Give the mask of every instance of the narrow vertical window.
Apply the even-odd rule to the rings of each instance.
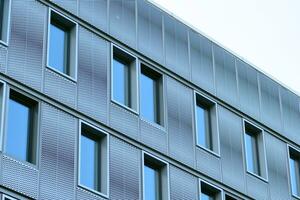
[[[26,161],[31,163],[36,164],[36,149],[37,123],[38,107],[38,103],[31,99],[12,90],[11,89],[8,103],[8,107],[7,128],[5,148],[6,153],[20,160]]]
[[[294,149],[293,148],[289,148],[289,163],[290,179],[292,195],[297,196],[295,197],[300,197],[300,164],[299,166],[300,160],[300,153]]]
[[[222,190],[213,186],[212,185],[202,181],[200,181],[200,195],[199,200],[222,200]]]
[[[108,148],[107,150],[108,140],[107,135],[101,131],[85,123],[81,122],[80,147],[80,165],[79,169],[80,169],[79,173],[80,185],[84,187],[105,195],[107,195],[108,189],[107,176],[108,164],[107,159],[108,161]]]
[[[142,117],[150,121],[158,124],[163,125],[163,92],[162,75],[148,67],[143,64],[141,65],[140,86],[140,112]]]
[[[4,41],[2,42],[6,43],[8,42],[9,22],[9,13],[10,7],[9,9],[10,0],[0,0],[0,41]]]

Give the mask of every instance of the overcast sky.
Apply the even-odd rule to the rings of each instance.
[[[149,0],[190,24],[203,33],[256,66],[256,67],[290,88],[300,95],[300,0]]]

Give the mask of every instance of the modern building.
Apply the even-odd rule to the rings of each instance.
[[[159,8],[147,1],[140,0],[0,0],[0,131],[0,200],[32,199],[51,200],[93,200],[107,199],[116,200],[293,200],[300,199],[300,100],[298,96],[235,55]]]

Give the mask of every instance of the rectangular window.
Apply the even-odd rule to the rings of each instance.
[[[300,164],[299,166],[300,160],[300,153],[294,149],[293,148],[289,148],[289,165],[290,179],[292,195],[297,196],[295,197],[300,197]]]
[[[18,200],[5,194],[2,194],[2,200]]]
[[[195,109],[196,131],[197,145],[214,152],[219,153],[219,149],[218,132],[217,128],[216,107],[216,103],[212,101],[197,93],[195,93]]]
[[[80,165],[79,169],[80,169],[79,173],[80,185],[86,188],[90,189],[106,196],[108,191],[108,159],[108,138],[107,134],[96,128],[85,123],[81,122],[80,147]]]
[[[144,159],[143,168],[143,190],[144,200],[167,200],[169,196],[168,177],[168,164],[159,159],[156,158],[149,155],[150,154],[143,153],[143,161]]]
[[[6,153],[20,160],[25,161],[36,164],[37,138],[37,130],[38,108],[38,104],[36,101],[29,98],[12,90],[11,89],[8,102],[7,125],[6,132],[6,138],[5,149]]]
[[[9,23],[9,18],[10,4],[10,0],[0,0],[0,40],[4,42],[5,43],[9,42],[8,41]]]
[[[113,56],[112,63],[112,99],[118,103],[127,107],[133,110],[137,111],[137,69],[136,65],[137,61],[135,57],[128,53],[120,49],[113,45],[112,48],[112,58]]]
[[[77,58],[77,27],[76,23],[72,21],[52,10],[51,9],[50,14],[48,45],[48,66],[63,74],[67,75],[73,78],[76,78]]]
[[[244,137],[245,155],[246,161],[247,171],[251,173],[259,176],[265,178],[267,178],[266,166],[265,153],[264,143],[263,136],[263,130],[259,128],[251,123],[246,121],[244,121]]]
[[[200,181],[200,195],[199,200],[222,200],[222,190],[213,186],[212,185],[207,183],[203,181]]]
[[[141,66],[140,85],[140,112],[141,116],[150,121],[158,124],[163,125],[163,117],[164,119],[163,111],[164,107],[163,106],[163,86],[162,82],[163,82],[161,74],[142,64]]]

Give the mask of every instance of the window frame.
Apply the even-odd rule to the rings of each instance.
[[[1,44],[7,47],[9,46],[10,31],[11,23],[10,24],[11,20],[11,8],[12,0],[3,0],[6,1],[6,5],[5,3],[4,7],[6,6],[8,7],[6,15],[7,16],[3,15],[3,17],[7,18],[7,24],[2,25],[2,30],[0,29],[1,32],[0,33],[1,37],[0,38],[0,44]],[[4,39],[2,38],[3,36],[3,32],[6,31],[6,38]],[[0,19],[0,21],[1,19],[3,24],[4,19],[4,18]]]
[[[198,199],[201,200],[203,199],[201,199],[202,189],[202,183],[206,185],[206,187],[211,187],[209,188],[217,191],[220,191],[218,192],[219,196],[219,199],[215,199],[218,200],[223,200],[225,196],[224,194],[224,190],[221,188],[203,179],[199,178],[198,181]]]
[[[46,64],[46,69],[48,69],[55,73],[56,73],[71,81],[76,83],[78,79],[78,28],[78,23],[65,15],[51,8],[48,9],[47,39],[47,43]],[[54,67],[50,66],[49,62],[50,54],[50,33],[51,25],[52,13],[62,19],[68,23],[72,24],[73,29],[74,27],[74,32],[71,31],[71,28],[68,32],[69,47],[68,48],[69,50],[67,60],[67,70],[66,68],[67,73],[62,72],[58,70]],[[72,43],[76,43],[74,44],[73,44],[75,47],[73,53],[69,51],[73,48],[69,46],[72,46]],[[60,22],[62,23],[57,26],[63,27],[65,29],[67,29],[68,28],[62,26],[65,26],[63,24],[66,22]]]
[[[6,119],[5,115],[6,105],[5,107],[6,103],[7,89],[7,85],[4,81],[0,80],[0,98],[2,98],[1,101],[1,113],[0,130],[0,151],[3,152],[4,146],[4,139],[5,129],[4,127]]]
[[[5,198],[9,199],[10,200],[17,200],[17,199],[6,194],[2,193],[2,197],[1,200],[5,200]]]
[[[109,198],[109,184],[110,180],[109,175],[109,163],[110,159],[109,154],[109,133],[87,122],[80,119],[79,122],[79,127],[78,142],[77,165],[77,186],[83,189],[91,192],[97,195],[99,195],[106,198]],[[101,170],[100,181],[102,185],[104,183],[106,187],[105,188],[106,191],[98,191],[92,188],[90,188],[80,183],[80,172],[81,170],[80,165],[81,159],[80,161],[81,155],[81,138],[83,127],[84,126],[85,126],[89,129],[90,129],[96,132],[94,133],[90,133],[90,134],[100,138],[100,146],[101,150],[103,149],[101,148],[106,148],[106,157],[104,165],[101,159],[100,162],[100,166]],[[103,178],[102,172],[103,173],[105,173],[105,177]],[[103,145],[105,145],[105,147],[101,147]],[[104,172],[102,171],[106,171],[106,173]]]
[[[293,145],[287,144],[287,155],[288,153],[287,158],[288,158],[287,161],[287,166],[288,166],[287,168],[289,184],[290,195],[295,198],[300,200],[300,195],[299,196],[295,194],[294,195],[292,189],[291,176],[290,167],[291,151],[295,151],[291,154],[299,154],[295,156],[299,156],[298,162],[299,168],[299,182],[297,183],[299,188],[298,189],[300,194],[300,151],[298,148],[291,146]]]

